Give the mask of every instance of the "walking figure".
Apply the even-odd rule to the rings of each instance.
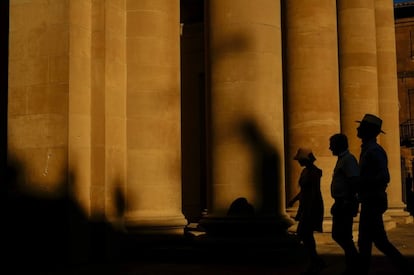
[[[299,206],[297,214],[295,218],[298,222],[297,233],[307,251],[308,251],[310,258],[310,264],[304,274],[317,274],[326,266],[322,258],[318,254],[316,248],[316,244],[314,236],[314,231],[322,232],[322,225],[324,213],[324,208],[322,196],[320,188],[320,182],[322,175],[322,170],[315,166],[314,162],[316,159],[311,150],[306,148],[299,148],[294,158],[304,168],[301,173],[299,180],[300,192],[289,202],[288,206],[292,206],[299,199]]]
[[[333,173],[331,185],[331,195],[334,200],[334,203],[331,208],[332,220],[332,237],[339,245],[344,250],[346,267],[344,274],[353,274],[358,264],[358,253],[353,238],[353,218],[357,215],[359,206],[356,195],[356,190],[359,177],[359,171],[358,162],[354,155],[349,152],[348,145],[348,140],[346,135],[338,133],[330,137],[329,144],[329,148],[332,152],[332,154],[338,157]]]
[[[382,120],[377,116],[370,114],[365,114],[362,120],[358,121],[357,135],[362,141],[359,163],[360,171],[360,182],[358,190],[358,195],[361,205],[358,243],[361,260],[361,268],[362,274],[368,274],[369,271],[373,244],[395,264],[403,274],[408,274],[408,265],[406,260],[393,244],[389,241],[384,227],[383,216],[388,207],[387,195],[386,191],[390,178],[387,155],[385,151],[377,142],[377,136],[381,133],[385,134],[382,130]]]

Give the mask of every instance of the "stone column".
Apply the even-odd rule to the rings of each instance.
[[[106,206],[104,201],[106,190],[106,170],[105,163],[106,159],[105,148],[106,139],[105,134],[105,72],[105,20],[105,0],[92,1],[91,8],[91,36],[91,115],[91,192],[90,196],[91,204],[91,216],[94,221],[103,221],[105,217],[105,210]]]
[[[378,89],[377,64],[375,13],[374,0],[338,0],[338,31],[339,41],[340,75],[341,111],[341,126],[342,132],[348,136],[350,151],[359,157],[361,141],[356,136],[356,129],[358,125],[355,121],[361,119],[365,113],[378,114]]]
[[[393,12],[393,0],[376,0],[375,4],[377,36],[377,47],[378,83],[379,105],[379,114],[383,121],[383,127],[386,134],[381,136],[381,144],[387,152],[389,164],[389,169],[391,177],[391,181],[388,188],[389,210],[389,215],[407,219],[410,214],[403,212],[404,205],[402,201],[401,158],[400,147],[399,124],[399,111],[396,57],[395,34],[395,28]]]
[[[84,216],[89,220],[95,213],[96,208],[91,206],[95,203],[91,199],[92,191],[92,164],[94,155],[92,151],[92,134],[94,131],[92,126],[93,122],[92,113],[93,89],[95,93],[97,88],[92,82],[92,68],[95,64],[92,54],[92,24],[93,20],[92,11],[92,0],[86,1],[68,1],[69,9],[69,102],[68,149],[69,185],[70,195],[76,203],[81,209]],[[71,258],[75,261],[81,261],[87,259],[89,252],[86,245],[90,240],[86,226],[71,218],[70,233],[73,239],[70,243]]]
[[[321,185],[326,210],[324,214],[329,215],[329,209],[332,203],[330,191],[331,176],[336,160],[329,149],[329,137],[340,131],[338,76],[338,59],[336,13],[335,1],[306,0],[308,1],[286,1],[285,13],[286,21],[286,64],[286,88],[285,93],[286,103],[288,147],[287,155],[288,179],[288,200],[298,193],[298,179],[302,168],[293,158],[299,147],[307,147],[312,149],[317,159],[315,164],[323,170],[323,175]]]
[[[126,93],[126,11],[125,0],[105,0],[104,6],[105,14],[105,32],[104,36],[105,46],[104,51],[105,61],[105,183],[106,181],[105,190],[106,197],[105,204],[105,213],[109,221],[122,226],[123,203],[119,203],[125,201],[126,171]]]
[[[125,221],[128,229],[140,231],[182,233],[184,227],[187,223],[181,211],[181,150],[180,127],[180,58],[179,41],[180,35],[179,12],[180,5],[178,0],[164,0],[160,1],[126,1],[126,34],[127,38],[126,51],[127,69],[126,92],[127,140],[127,161],[126,212]]]
[[[268,217],[269,224],[283,221],[285,229],[289,219],[285,213],[283,112],[281,49],[281,37],[280,4],[278,0],[262,0],[258,1],[240,0],[210,0],[206,4],[208,65],[207,72],[209,85],[208,89],[208,123],[209,173],[209,200],[208,215],[210,219],[225,217],[232,202],[238,198],[245,197],[253,206],[260,217]]]
[[[10,1],[9,49],[8,90],[1,91],[8,94],[7,140],[8,160],[18,162],[23,170],[18,172],[22,180],[20,188],[30,195],[46,198],[58,198],[63,195],[61,191],[66,189],[62,185],[67,183],[68,135],[68,47],[69,43],[68,8],[67,2],[55,2],[42,5],[32,2]]]
[[[72,2],[69,3],[69,18],[70,22],[69,35],[69,102],[68,156],[69,168],[71,172],[71,191],[74,197],[87,216],[91,215],[91,185],[92,169],[91,165],[92,155],[92,131],[91,127],[92,119],[91,115],[92,87],[91,79],[92,79],[92,20],[91,12],[92,2],[90,1]]]

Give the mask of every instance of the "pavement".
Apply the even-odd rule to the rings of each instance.
[[[130,275],[139,274],[171,274],[228,275],[261,274],[265,275],[276,274],[280,275],[289,274],[301,274],[306,268],[308,263],[305,251],[298,249],[286,250],[274,248],[275,249],[264,248],[260,249],[260,244],[257,250],[253,249],[253,252],[242,257],[236,258],[223,252],[215,251],[216,255],[206,254],[203,261],[195,262],[176,262],[150,263],[143,264],[137,270],[133,263],[122,270],[120,274]],[[332,239],[329,232],[325,233],[315,233],[315,238],[317,242],[317,248],[318,252],[325,261],[328,266],[319,274],[324,275],[340,275],[344,270],[344,255],[342,250]],[[414,275],[414,223],[402,224],[392,229],[388,230],[388,235],[390,240],[395,246],[409,261],[412,265]],[[373,256],[370,274],[374,275],[398,274],[398,270],[390,263],[388,258],[381,253],[377,248],[373,247]],[[226,254],[228,257],[219,258]]]
[[[268,275],[301,274],[305,269],[308,263],[307,255],[300,244],[296,243],[295,236],[289,234],[290,239],[284,242],[279,240],[268,241],[265,237],[260,241],[248,242],[215,240],[216,241],[201,241],[201,239],[173,240],[166,245],[162,243],[155,247],[150,247],[141,242],[130,243],[128,257],[121,256],[118,260],[98,260],[94,262],[63,267],[45,268],[36,269],[21,263],[20,268],[10,269],[3,274],[82,275],[96,274],[109,275],[189,275],[230,275],[259,274]],[[344,259],[343,250],[331,239],[329,231],[325,233],[315,233],[318,251],[328,266],[319,274],[324,275],[340,275],[344,268]],[[414,222],[406,224],[400,224],[388,231],[389,239],[412,264],[414,273]],[[396,269],[383,254],[374,247],[371,271],[372,275],[398,274]],[[129,253],[135,250],[136,253]]]

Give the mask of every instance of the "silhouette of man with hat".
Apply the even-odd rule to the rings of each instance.
[[[360,173],[360,181],[358,189],[358,197],[361,204],[359,228],[358,245],[361,259],[361,274],[368,274],[369,270],[373,243],[383,253],[399,268],[402,273],[408,272],[406,259],[402,255],[388,239],[384,226],[383,219],[383,213],[387,210],[388,205],[386,189],[390,179],[387,155],[385,151],[377,142],[377,136],[381,133],[386,134],[382,129],[382,120],[378,117],[372,114],[365,114],[362,120],[358,121],[357,135],[362,141],[359,163]]]

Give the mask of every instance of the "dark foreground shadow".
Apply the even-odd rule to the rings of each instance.
[[[304,257],[299,257],[297,248],[290,253],[285,249],[264,242],[258,243],[247,242],[241,238],[232,243],[214,240],[206,244],[185,236],[141,236],[120,231],[104,220],[91,220],[83,211],[71,196],[71,187],[68,181],[60,182],[59,195],[47,197],[32,194],[21,188],[19,181],[24,175],[24,169],[18,161],[11,162],[7,169],[7,177],[1,186],[2,203],[1,212],[3,220],[1,228],[0,249],[3,269],[8,270],[7,274],[170,274],[194,274],[195,270],[211,271],[217,269],[216,274],[220,274],[221,268],[228,271],[232,269],[241,271],[243,266],[247,271],[260,266],[265,269],[293,266],[299,266]],[[122,217],[125,204],[125,200],[120,190],[113,190],[114,199],[117,203],[118,215]],[[74,174],[63,178],[75,178]]]
[[[172,238],[157,238],[149,239],[142,237],[132,236],[116,230],[112,225],[104,221],[93,221],[88,218],[74,200],[70,197],[69,192],[63,192],[60,196],[52,198],[42,198],[31,195],[14,186],[21,171],[18,165],[8,168],[8,180],[1,185],[2,202],[1,251],[2,269],[8,271],[3,274],[106,274],[111,275],[158,274],[299,274],[307,265],[308,260],[305,251],[298,246],[291,250],[267,242],[257,243],[250,243],[242,238],[233,243],[214,240],[207,244],[183,236]],[[329,265],[322,274],[335,274],[343,268],[344,255],[322,255]],[[393,274],[393,267],[384,256],[373,256],[373,274]],[[125,202],[121,192],[114,190],[119,209],[119,215],[122,215]],[[400,241],[407,241],[407,246],[413,245],[409,241],[414,239],[413,233],[408,230],[396,234],[405,234]],[[68,188],[65,181],[61,187]],[[414,264],[412,254],[409,259]],[[393,230],[389,238],[393,238]]]
[[[2,219],[1,232],[1,249],[2,268],[9,268],[16,271],[16,274],[22,274],[27,271],[31,272],[60,269],[90,263],[106,262],[118,259],[120,255],[120,246],[123,234],[113,228],[111,224],[104,221],[89,219],[71,196],[70,187],[67,180],[59,183],[56,194],[47,197],[25,190],[21,183],[21,179],[25,177],[24,168],[17,160],[9,161],[6,171],[6,178],[1,184],[1,215]],[[65,171],[62,178],[73,178],[74,176]],[[116,198],[118,205],[122,206],[123,198]]]

